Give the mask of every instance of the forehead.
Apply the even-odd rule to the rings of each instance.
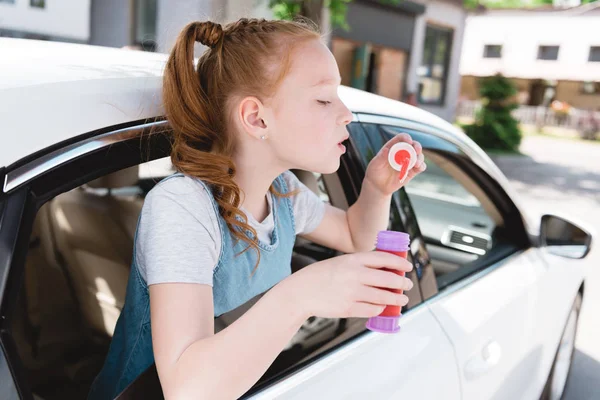
[[[339,69],[336,61],[330,50],[320,40],[310,40],[297,46],[291,55],[290,64],[290,68],[285,80],[305,86],[309,86],[317,84],[325,80],[332,80],[332,83],[338,84],[339,76]]]

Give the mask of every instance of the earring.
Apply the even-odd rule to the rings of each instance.
[[[268,137],[265,135],[263,135],[259,138],[261,138],[261,140],[266,140]]]

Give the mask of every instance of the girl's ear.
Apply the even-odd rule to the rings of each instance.
[[[267,136],[267,122],[264,118],[265,111],[262,103],[257,97],[249,96],[243,99],[239,104],[237,117],[241,125],[245,132],[257,139]]]

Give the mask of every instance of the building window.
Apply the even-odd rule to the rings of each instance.
[[[586,81],[582,83],[582,93],[587,94],[600,94],[600,82]]]
[[[484,48],[484,53],[483,57],[486,58],[501,58],[502,56],[502,45],[485,45]]]
[[[45,0],[30,0],[30,7],[39,8],[45,8]]]
[[[444,102],[447,83],[448,69],[451,51],[453,33],[452,29],[438,27],[427,25],[426,31],[423,55],[421,64],[417,71],[418,79],[418,103],[425,104],[442,105]]]
[[[591,46],[590,49],[588,62],[600,62],[600,46]]]
[[[144,51],[156,51],[156,30],[157,8],[157,0],[138,0],[136,3],[136,34],[135,41]]]
[[[559,46],[539,46],[538,51],[537,59],[540,60],[558,60]]]
[[[0,0],[0,3],[2,3],[15,4],[15,0]]]

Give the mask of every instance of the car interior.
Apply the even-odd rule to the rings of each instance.
[[[426,173],[416,177],[406,189],[428,249],[436,276],[440,276],[454,272],[485,255],[493,246],[494,233],[500,227],[504,225],[503,218],[491,200],[467,173],[435,152],[427,152],[426,157],[428,168]]]
[[[25,277],[13,326],[13,335],[31,387],[37,399],[72,399],[85,397],[94,378],[102,366],[118,318],[123,306],[130,267],[137,221],[145,196],[160,179],[174,172],[168,158],[153,161],[111,173],[53,198],[39,209],[33,226],[25,268]],[[452,274],[462,266],[479,258],[491,247],[492,230],[503,224],[502,217],[488,197],[465,172],[435,153],[426,152],[429,165],[428,172],[416,178],[407,190],[426,241],[436,276]],[[258,383],[275,379],[287,370],[341,343],[364,330],[364,320],[311,318],[301,328]],[[343,209],[349,207],[338,175],[322,175],[294,169],[297,177],[311,190],[327,202]],[[298,236],[292,259],[292,272],[296,271],[309,264],[340,254]],[[215,319],[215,332],[220,331],[232,323],[257,301],[259,296],[238,308]],[[448,177],[465,192],[462,201],[453,201],[440,183]],[[456,208],[453,214],[454,225],[447,222],[448,204]],[[446,232],[449,226],[455,227],[451,235]],[[472,202],[465,204],[465,198]]]
[[[145,195],[162,178],[174,172],[169,160],[162,159],[127,168],[94,180],[54,198],[43,205],[37,213],[30,239],[25,268],[25,276],[12,329],[19,354],[24,365],[29,382],[36,399],[74,399],[85,398],[92,382],[102,365],[118,318],[123,306],[133,250],[135,230]],[[315,349],[347,329],[346,320],[311,318],[301,328],[262,379],[269,379],[306,357]],[[347,209],[348,205],[340,182],[335,174],[324,176],[305,171],[293,170],[299,179],[311,190],[325,201]],[[334,256],[336,252],[298,237],[292,260],[292,272],[296,271],[309,264]],[[259,296],[236,309],[215,319],[215,332],[220,331],[232,323],[257,301]]]

